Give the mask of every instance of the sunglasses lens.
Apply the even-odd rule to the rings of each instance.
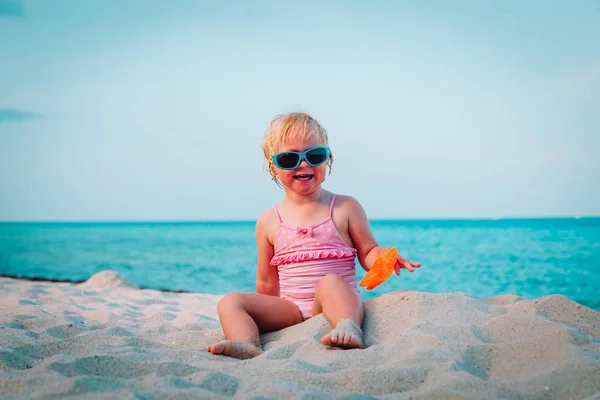
[[[308,162],[314,166],[319,165],[323,163],[327,160],[327,152],[325,148],[317,148],[312,150],[311,150],[306,154],[306,158]]]
[[[292,153],[283,153],[279,155],[278,155],[276,159],[277,160],[277,164],[279,168],[287,169],[291,169],[296,168],[297,164],[298,164],[299,158],[298,154]]]

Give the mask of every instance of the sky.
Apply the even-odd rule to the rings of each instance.
[[[598,1],[540,1],[293,1],[97,0],[0,0],[0,221],[73,221],[252,220],[284,197],[266,172],[260,144],[266,127],[276,114],[307,110],[328,130],[335,163],[323,186],[328,190],[357,198],[371,219],[548,217],[600,216],[600,7]]]

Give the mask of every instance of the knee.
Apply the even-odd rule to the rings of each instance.
[[[343,278],[336,274],[332,273],[333,274],[328,274],[326,275],[319,281],[317,285],[316,290],[322,290],[327,288],[331,288],[337,286],[341,284],[343,285],[347,285],[347,283]]]
[[[217,307],[217,311],[220,316],[224,313],[226,313],[232,310],[243,308],[244,302],[244,293],[231,293],[226,295],[218,302]]]

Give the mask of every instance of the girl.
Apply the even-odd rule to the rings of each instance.
[[[320,187],[325,178],[327,167],[331,168],[333,159],[329,149],[327,132],[316,120],[306,113],[291,113],[273,118],[264,136],[263,149],[272,179],[284,189],[285,197],[279,205],[264,212],[258,219],[256,225],[256,238],[258,253],[258,263],[256,281],[256,293],[232,293],[223,297],[218,305],[218,313],[226,339],[207,347],[209,353],[226,355],[242,359],[254,357],[262,353],[258,334],[282,329],[297,324],[321,312],[334,328],[320,340],[325,345],[346,348],[363,348],[362,335],[363,307],[360,300],[355,269],[355,256],[366,271],[370,270],[377,256],[391,248],[378,246],[373,236],[365,213],[361,205],[352,197],[332,194]],[[411,272],[422,264],[399,258],[395,268],[397,276],[404,267]]]

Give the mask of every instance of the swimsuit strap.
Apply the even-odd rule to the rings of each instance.
[[[282,223],[282,220],[277,206],[274,206],[273,208],[276,215],[279,220],[280,223]]]
[[[332,198],[330,202],[329,211],[329,218],[333,217],[332,216],[333,209],[336,198],[336,194],[333,194]]]
[[[332,216],[333,209],[337,194],[333,194],[332,198],[330,202],[329,209],[329,218],[333,217]],[[277,206],[274,206],[273,209],[277,217],[281,224],[283,222],[279,212]]]

